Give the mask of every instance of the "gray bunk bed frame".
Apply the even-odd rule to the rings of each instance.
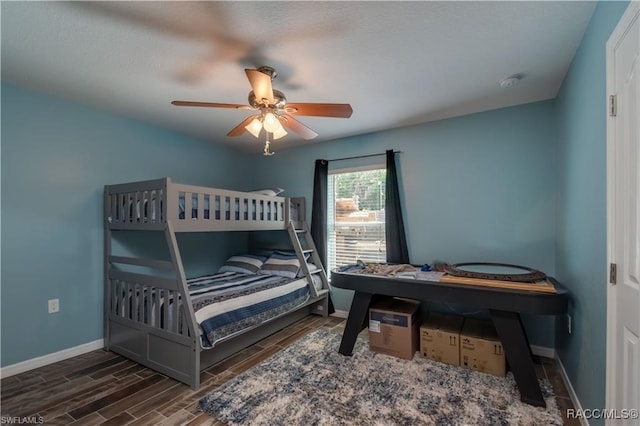
[[[246,347],[311,314],[327,316],[329,284],[305,220],[304,198],[291,198],[173,183],[169,177],[160,179],[104,186],[104,323],[105,349],[115,352],[188,385],[195,390],[199,388],[201,371],[219,362]],[[210,349],[201,349],[199,328],[190,299],[182,260],[175,233],[185,232],[258,231],[256,230],[287,230],[308,284],[311,297],[306,303],[295,310],[226,338]],[[171,260],[138,257],[116,256],[112,254],[112,239],[115,231],[144,231],[164,233]],[[310,254],[319,270],[310,271],[304,258]],[[319,275],[323,286],[316,288],[312,275]],[[163,300],[179,300],[184,303],[162,303]],[[180,320],[162,321],[161,317]],[[181,198],[183,202],[182,216],[180,206]],[[192,205],[197,213],[192,215]],[[208,219],[205,211],[208,204]]]

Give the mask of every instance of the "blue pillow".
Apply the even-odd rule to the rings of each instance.
[[[273,275],[291,278],[296,278],[300,269],[300,264],[296,256],[293,257],[276,253],[274,253],[263,264],[258,273],[265,275]]]
[[[267,258],[262,256],[247,254],[243,255],[231,256],[219,270],[218,272],[235,272],[247,274],[256,274],[260,269]]]

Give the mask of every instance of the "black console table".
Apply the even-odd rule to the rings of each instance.
[[[401,297],[424,301],[435,301],[458,304],[488,310],[502,343],[508,363],[520,391],[522,401],[535,406],[546,406],[536,376],[530,346],[522,324],[520,314],[551,315],[560,315],[567,312],[568,300],[566,289],[562,288],[554,279],[550,279],[556,287],[558,293],[545,293],[504,289],[449,283],[388,277],[374,275],[332,271],[331,282],[334,287],[355,291],[354,296],[343,334],[339,352],[344,355],[351,355],[358,333],[368,326],[368,311],[371,304],[381,296]]]

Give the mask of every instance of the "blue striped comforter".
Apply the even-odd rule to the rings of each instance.
[[[254,275],[226,272],[186,280],[197,321],[200,326],[202,334],[202,346],[206,348],[215,346],[218,341],[256,325],[292,310],[306,302],[310,296],[307,284],[305,279],[292,279],[268,275]]]

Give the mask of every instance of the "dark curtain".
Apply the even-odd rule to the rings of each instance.
[[[328,160],[316,160],[315,165],[314,178],[313,199],[311,225],[311,234],[323,266],[327,268],[327,209],[328,187]],[[335,313],[335,309],[330,296],[329,297],[329,314]],[[326,270],[328,276],[331,272]]]
[[[409,258],[404,227],[400,202],[400,196],[398,187],[397,174],[395,160],[395,154],[393,150],[386,150],[386,179],[385,218],[386,248],[387,263],[399,263],[406,264],[410,263]]]

